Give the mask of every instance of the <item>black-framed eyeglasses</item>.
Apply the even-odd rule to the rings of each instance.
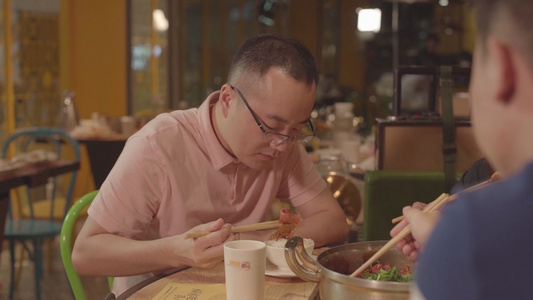
[[[307,143],[316,136],[316,131],[314,125],[309,118],[307,125],[312,133],[311,135],[303,135],[305,134],[295,136],[291,136],[278,133],[272,132],[265,130],[264,126],[259,119],[252,109],[249,105],[247,101],[240,91],[235,87],[230,85],[233,90],[235,90],[250,112],[252,116],[264,135],[264,141],[272,145],[277,146],[287,141],[295,141],[303,143]]]

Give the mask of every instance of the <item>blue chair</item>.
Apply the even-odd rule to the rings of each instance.
[[[20,242],[34,263],[35,275],[34,273],[36,299],[41,299],[40,282],[43,276],[43,244],[46,239],[52,239],[60,234],[63,219],[69,208],[76,178],[77,170],[55,177],[48,178],[45,187],[41,186],[35,187],[24,186],[20,197],[16,197],[18,203],[11,199],[3,238],[8,242],[10,254],[11,270],[11,278],[9,294],[9,298],[13,299],[15,276],[15,245]],[[80,161],[80,152],[78,142],[63,130],[47,128],[28,128],[16,132],[7,139],[3,147],[2,158],[12,160],[23,160],[19,163],[46,163],[51,160],[59,160]],[[15,217],[13,211],[14,204],[18,204],[19,215]],[[62,200],[58,200],[59,194],[63,194]],[[38,201],[33,199],[43,198],[46,200]]]
[[[73,235],[73,231],[77,220],[80,215],[92,202],[98,193],[98,189],[83,196],[73,204],[66,216],[61,230],[60,243],[61,256],[66,273],[74,296],[76,300],[88,300],[80,278],[73,265],[71,255],[72,255]],[[113,277],[108,277],[109,288],[112,289],[113,281]],[[115,297],[111,292],[108,297]],[[115,298],[108,298],[113,299]]]

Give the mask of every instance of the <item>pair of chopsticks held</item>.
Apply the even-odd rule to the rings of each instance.
[[[380,257],[408,235],[411,233],[411,225],[409,224],[403,229],[394,237],[390,240],[369,259],[350,275],[350,277],[354,278],[372,265],[372,263],[376,262]],[[423,212],[425,213],[429,213],[439,209],[445,204],[449,202],[453,201],[457,198],[457,194],[450,195],[443,193],[436,199],[424,207]],[[478,184],[466,189],[461,192],[469,192],[483,187],[498,180],[500,176],[495,172],[494,175],[488,180]],[[392,220],[392,224],[398,223],[405,218],[401,216]]]
[[[262,230],[278,228],[283,224],[278,221],[280,220],[275,220],[273,221],[269,221],[265,222],[246,225],[240,226],[232,227],[231,231],[232,233],[241,232],[251,231]],[[203,231],[205,232],[188,233],[185,237],[185,239],[197,238],[206,235],[210,233],[212,233],[208,231]]]
[[[470,187],[460,192],[470,192],[476,190],[496,181],[500,178],[500,177],[499,173],[495,172],[491,177],[490,179],[473,186]],[[425,210],[434,209],[431,207],[427,207],[433,205],[437,205],[438,200],[444,195],[444,193],[435,200],[427,205],[424,209],[424,212],[426,212]],[[404,219],[404,216],[402,215],[391,220],[393,224],[394,224],[398,223]],[[452,201],[456,199],[456,195],[453,199],[449,199],[449,200],[441,204],[439,207],[444,203]],[[451,197],[455,195],[450,196]]]

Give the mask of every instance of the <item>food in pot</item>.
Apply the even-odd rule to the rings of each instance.
[[[363,272],[356,277],[372,280],[382,281],[403,282],[408,282],[412,280],[413,274],[408,265],[406,265],[399,271],[396,266],[391,267],[388,263],[383,265],[378,262],[376,262]]]
[[[280,214],[279,223],[282,224],[277,231],[270,235],[269,240],[288,239],[292,237],[295,229],[297,225],[300,221],[300,216],[296,215],[297,214],[292,214],[288,208],[282,208]]]
[[[315,266],[299,264],[297,260],[303,244],[302,237],[295,236],[286,242],[285,249],[290,268],[301,279],[318,283],[319,294],[321,299],[346,299],[401,300],[408,299],[411,283],[407,282],[392,282],[369,280],[364,280],[360,278],[353,278],[348,275],[352,273],[385,245],[388,241],[368,241],[335,246],[323,252],[317,257]],[[403,253],[394,246],[379,259],[380,263],[401,268],[406,265],[414,271],[414,263]]]

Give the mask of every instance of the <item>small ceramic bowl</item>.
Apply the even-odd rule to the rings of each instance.
[[[280,239],[278,240],[272,240],[266,241],[266,255],[267,259],[279,269],[282,270],[290,270],[290,267],[289,267],[285,257],[285,250],[284,248],[287,241],[286,239]],[[307,253],[311,255],[314,248],[314,241],[311,239],[304,239],[304,247]]]

